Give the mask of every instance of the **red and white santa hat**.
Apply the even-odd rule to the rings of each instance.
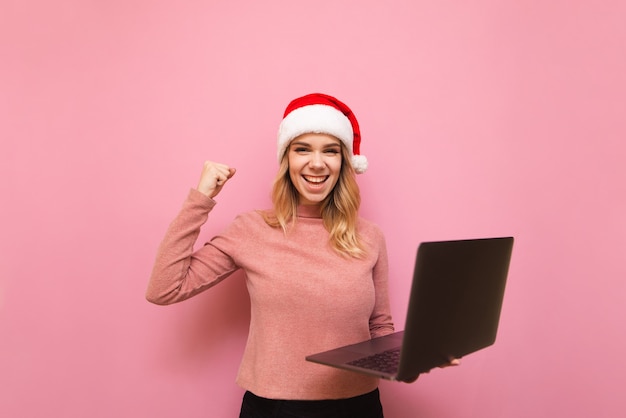
[[[366,157],[360,154],[360,132],[358,123],[355,116],[348,106],[332,96],[319,93],[314,93],[293,100],[286,108],[278,133],[278,160],[281,160],[290,142],[297,137],[306,133],[322,133],[331,135],[339,139],[345,145],[351,156],[351,163],[356,173],[362,173],[366,171],[368,164]]]

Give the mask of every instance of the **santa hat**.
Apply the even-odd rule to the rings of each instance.
[[[366,171],[368,164],[366,157],[360,154],[360,132],[358,123],[355,116],[348,106],[332,96],[318,93],[314,93],[293,100],[286,108],[278,133],[278,159],[281,160],[291,140],[306,133],[322,133],[331,135],[339,139],[345,145],[351,156],[351,163],[356,173],[362,173]]]

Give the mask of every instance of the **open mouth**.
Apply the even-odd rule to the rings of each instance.
[[[312,184],[316,185],[324,183],[329,177],[330,176],[309,176],[303,175],[304,180],[309,183]]]

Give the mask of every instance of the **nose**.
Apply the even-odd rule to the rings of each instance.
[[[319,152],[314,152],[311,154],[311,158],[309,162],[309,166],[312,168],[323,168],[324,164],[323,157],[321,153]]]

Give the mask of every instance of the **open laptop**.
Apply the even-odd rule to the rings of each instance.
[[[497,237],[466,240],[426,242],[420,244],[417,253],[405,326],[405,330],[359,343],[308,356],[305,360],[397,381],[412,382],[422,373],[491,345],[495,342],[514,239],[510,237]]]

